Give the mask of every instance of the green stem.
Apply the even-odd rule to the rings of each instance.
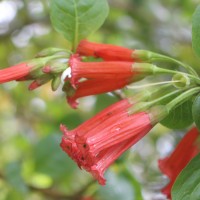
[[[133,107],[129,109],[129,114],[131,114],[146,110],[148,109],[155,104],[169,97],[179,93],[185,90],[176,90],[174,91],[169,93],[161,97],[149,102],[145,102],[137,103],[137,106],[133,106]]]
[[[166,84],[161,86],[158,88],[150,90],[148,89],[139,90],[141,91],[137,93],[132,97],[130,97],[128,98],[130,102],[135,104],[135,103],[147,101],[152,98],[152,97],[158,93],[160,93],[164,91],[165,91],[165,92],[169,90],[167,89],[171,87],[171,84]]]
[[[197,76],[190,74],[182,72],[178,72],[173,70],[166,69],[158,67],[155,67],[154,72],[154,74],[158,73],[162,73],[167,74],[165,73],[170,74],[175,74],[180,73],[178,74],[183,74],[194,80],[194,82],[197,82],[195,83],[200,84],[200,80]]]
[[[160,54],[145,50],[135,50],[132,56],[133,58],[137,60],[138,59],[141,63],[141,60],[144,61],[152,62],[157,61],[169,61],[177,64],[182,66],[183,67],[191,74],[196,77],[199,77],[196,71],[190,66],[184,63],[183,63],[180,61],[170,57]]]
[[[170,61],[179,65],[180,65],[185,68],[189,72],[196,77],[199,77],[196,71],[190,66],[186,64],[181,62],[181,61],[175,59],[167,56],[155,53],[152,52],[151,62],[152,61],[164,61],[162,60]]]
[[[162,85],[166,84],[164,85],[171,83],[179,83],[182,81],[177,81],[179,80],[175,81],[171,80],[173,81],[165,81],[152,83],[140,85],[132,86],[133,85],[127,86],[125,86],[129,89],[139,89],[149,87],[161,85]]]
[[[154,104],[159,102],[169,97],[179,93],[185,90],[176,90],[174,91],[169,93],[161,97],[150,102],[148,102],[149,107],[150,106],[154,105]]]
[[[169,112],[173,109],[178,105],[181,103],[185,102],[185,101],[195,94],[199,92],[200,92],[200,87],[196,87],[191,89],[189,90],[188,90],[177,97],[167,104],[166,106]]]

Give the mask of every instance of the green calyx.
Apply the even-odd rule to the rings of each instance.
[[[49,56],[39,57],[33,59],[27,62],[27,65],[31,67],[30,73],[29,74],[26,78],[26,80],[34,80],[34,81],[30,87],[30,89],[35,89],[36,87],[44,84],[51,80],[52,80],[51,86],[53,91],[57,90],[61,82],[60,79],[62,72],[66,70],[68,66],[69,55],[71,54],[67,53],[57,54],[52,55],[51,56],[49,52]],[[54,48],[52,52],[53,53],[57,52]],[[46,53],[42,54],[45,55],[45,54]]]
[[[178,72],[176,71],[170,70],[158,67],[156,65],[148,63],[135,63],[133,64],[132,65],[133,71],[143,74],[149,75],[162,74],[175,74]]]
[[[155,125],[156,124],[165,118],[169,113],[168,108],[167,110],[166,106],[163,105],[160,105],[152,107],[146,112],[149,113],[150,120],[152,125]]]
[[[172,79],[173,85],[177,88],[186,88],[190,86],[191,85],[191,81],[189,77],[188,78],[187,74],[182,73],[178,73],[176,74],[172,77]]]
[[[50,47],[52,48],[48,48],[44,49],[38,53],[35,57],[37,58],[42,57],[53,56],[51,55],[60,54],[60,55],[63,54],[67,56],[67,57],[71,57],[69,56],[73,53],[69,50],[65,49],[56,48]]]
[[[31,66],[30,75],[29,73],[30,78],[34,79],[39,77],[47,73],[43,69],[44,67],[49,66],[50,66],[51,70],[51,72],[53,72],[55,68],[55,72],[57,72],[59,67],[60,72],[64,71],[67,67],[67,65],[66,64],[62,64],[59,60],[60,59],[64,59],[64,57],[60,55],[53,55],[55,56],[50,56],[46,57],[38,58],[33,59],[27,62],[28,65]],[[50,64],[54,63],[53,64],[53,65]]]
[[[57,90],[61,83],[61,79],[60,76],[56,76],[52,79],[51,86],[52,90],[55,91]]]

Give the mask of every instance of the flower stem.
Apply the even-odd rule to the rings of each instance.
[[[168,90],[172,87],[171,86],[170,84],[164,84],[166,85],[162,85],[158,88],[149,90],[150,89],[144,89],[139,91],[141,92],[136,93],[133,97],[129,97],[129,101],[134,104],[140,102],[148,101],[152,98],[157,94],[161,95],[163,94],[167,94],[165,93],[170,91]]]
[[[158,67],[155,67],[154,73],[156,74],[157,73],[172,74],[179,74],[177,73],[185,75],[194,80],[195,83],[200,84],[200,80],[199,77],[198,77],[194,75],[182,72],[178,72],[173,70],[166,69]]]
[[[176,90],[174,91],[169,93],[165,95],[150,102],[147,103],[150,105],[150,106],[155,104],[156,103],[157,103],[169,97],[179,93],[184,91],[182,90]]]
[[[137,86],[133,85],[131,85],[125,86],[129,89],[137,89],[149,87],[154,86],[166,84],[171,83],[179,83],[182,81],[162,81],[164,82],[159,82],[146,84],[142,85],[135,85]]]
[[[189,90],[188,90],[185,92],[181,94],[166,105],[167,108],[169,112],[173,109],[180,104],[185,102],[187,100],[192,96],[197,93],[200,92],[200,87],[196,87],[191,89]]]
[[[162,60],[170,61],[179,65],[180,65],[185,68],[188,72],[196,77],[199,77],[196,71],[190,66],[180,61],[170,57],[163,55],[155,53],[152,52],[152,56],[151,61],[164,61]]]
[[[198,78],[199,77],[197,73],[191,66],[184,63],[180,61],[165,55],[160,54],[145,50],[135,50],[133,55],[132,56],[133,58],[137,60],[137,58],[140,62],[141,60],[144,61],[150,62],[159,61],[167,61],[172,62],[176,64],[180,65],[186,69],[189,73],[193,75],[193,76]]]
[[[181,92],[184,91],[183,89],[181,90],[176,90],[165,95],[152,101],[148,102],[143,102],[135,104],[138,106],[134,106],[129,109],[129,114],[133,114],[139,112],[144,111],[155,105],[157,103],[158,103],[163,100]]]

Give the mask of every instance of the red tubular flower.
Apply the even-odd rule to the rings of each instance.
[[[148,63],[136,63],[116,61],[108,62],[81,62],[79,55],[75,54],[70,57],[69,64],[68,72],[71,72],[64,79],[66,82],[63,89],[67,94],[67,99],[69,104],[75,109],[77,105],[76,99],[86,96],[99,94],[101,93],[110,92],[115,90],[120,89],[133,82],[140,80],[146,76],[158,72],[154,69],[157,69],[156,66]]]
[[[88,56],[99,57],[106,61],[128,61],[132,62],[137,60],[137,61],[141,60],[139,58],[137,59],[132,56],[134,54],[134,50],[133,50],[119,46],[108,44],[103,44],[92,42],[90,42],[86,40],[82,40],[79,44],[77,48],[77,53],[84,56]]]
[[[110,92],[115,90],[120,89],[124,87],[130,83],[127,79],[111,80],[109,79],[105,81],[106,80],[99,80],[93,79],[91,80],[86,80],[82,82],[80,82],[76,85],[76,89],[73,88],[70,83],[65,83],[65,85],[63,89],[66,92],[67,96],[67,100],[68,102],[72,108],[77,108],[78,103],[77,100],[79,98],[87,96],[93,95]]]
[[[61,125],[61,130],[64,134],[61,144],[62,149],[81,167],[85,169],[89,172],[98,180],[100,184],[105,185],[105,179],[103,176],[106,170],[120,155],[148,133],[152,129],[153,125],[151,122],[152,118],[149,113],[143,112],[131,115],[128,110],[132,105],[128,99],[125,99],[107,108],[98,114],[75,129],[71,131],[69,131]]]
[[[31,65],[30,67],[27,63],[21,63],[19,64],[8,68],[2,69],[0,71],[0,83],[4,83],[15,80],[21,79],[27,76],[28,75],[29,75],[31,69]]]
[[[110,79],[114,80],[123,79],[133,79],[136,74],[138,74],[138,73],[134,68],[134,64],[130,62],[120,62],[116,61],[110,62],[81,62],[78,56],[76,55],[72,55],[69,61],[69,63],[71,70],[71,77],[70,81],[74,88],[76,85],[81,78],[92,79]]]
[[[197,145],[197,140],[199,136],[199,132],[196,128],[192,128],[183,138],[172,153],[171,155],[163,159],[159,160],[159,167],[161,171],[169,177],[170,181],[162,190],[162,193],[166,195],[168,197],[167,198],[171,199],[171,190],[174,183],[177,177],[180,173],[192,159],[194,157],[200,152],[200,150]]]

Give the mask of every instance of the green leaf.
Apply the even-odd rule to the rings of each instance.
[[[200,57],[200,4],[196,9],[193,15],[192,22],[192,45],[194,50],[196,54]]]
[[[35,168],[36,172],[43,173],[51,177],[55,180],[59,180],[63,178],[63,176],[66,176],[66,178],[71,175],[73,175],[73,173],[76,168],[75,164],[74,163],[68,156],[68,155],[63,152],[59,145],[61,140],[61,139],[60,135],[56,135],[52,134],[54,135],[50,135],[43,139],[35,145],[34,151],[34,155],[33,159],[35,160]]]
[[[170,112],[168,116],[161,121],[161,124],[169,128],[174,129],[183,129],[187,127],[193,123],[192,110],[192,102],[193,101],[189,100],[178,106]]]
[[[96,31],[103,23],[108,14],[109,10],[107,0],[53,0],[51,2],[50,8],[50,12],[51,20],[53,25],[56,30],[64,35],[64,36],[72,45],[74,51],[76,47],[81,39],[84,39],[92,33]]]
[[[179,175],[174,184],[172,190],[172,199],[175,200],[199,200],[200,196],[200,154],[199,154],[187,165]]]
[[[196,125],[199,130],[200,130],[200,95],[198,95],[195,99],[193,103],[192,110],[193,118]]]

